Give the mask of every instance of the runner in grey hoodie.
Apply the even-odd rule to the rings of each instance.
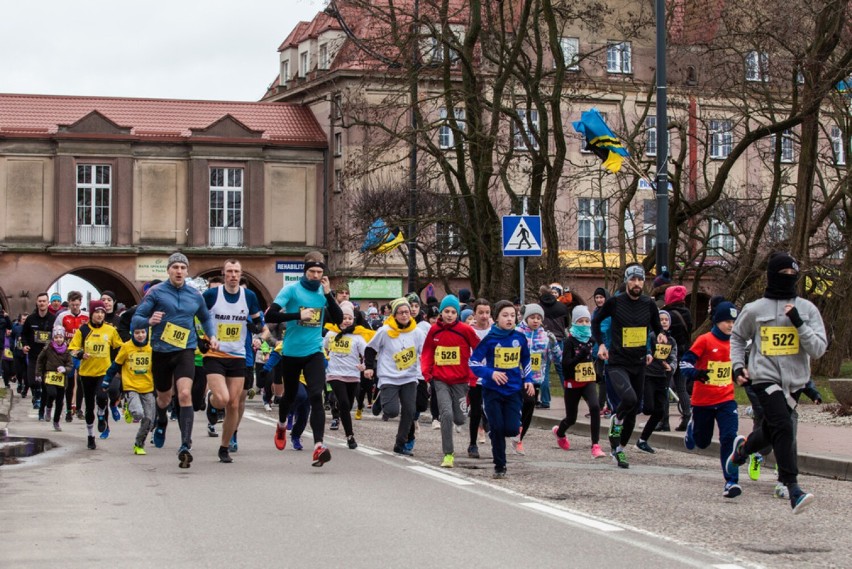
[[[738,436],[726,466],[729,471],[734,471],[747,460],[749,455],[771,444],[776,456],[780,481],[788,487],[793,513],[797,514],[813,501],[813,495],[802,490],[797,483],[798,468],[792,415],[802,390],[810,379],[810,359],[822,357],[827,347],[827,338],[822,318],[814,304],[797,296],[796,285],[799,275],[799,267],[795,259],[786,253],[775,253],[769,258],[766,290],[763,297],[745,306],[736,322],[731,339],[731,358],[734,379],[740,386],[750,382],[764,410],[764,415],[760,423],[748,437]],[[746,363],[746,346],[752,341],[749,357]]]

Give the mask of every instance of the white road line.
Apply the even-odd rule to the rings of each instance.
[[[409,469],[435,478],[461,486],[473,485],[475,483],[457,477],[422,466],[413,466]]]
[[[382,452],[375,450],[362,446],[359,445],[356,449],[356,451],[360,452],[369,456],[378,456],[384,454]]]
[[[243,418],[265,425],[270,426],[277,426],[277,421],[270,419],[260,417],[256,417],[247,413],[245,413]]]
[[[606,532],[615,532],[624,531],[623,528],[593,519],[582,516],[540,503],[534,502],[529,502],[519,504],[525,507],[565,519],[569,521]]]
[[[742,566],[734,564],[717,564],[712,566],[716,569],[744,569]]]

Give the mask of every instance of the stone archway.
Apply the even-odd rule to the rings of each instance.
[[[271,302],[271,298],[270,294],[264,285],[255,277],[249,273],[243,271],[243,276],[246,280],[248,289],[253,291],[256,295],[261,308],[264,312]],[[222,274],[221,267],[200,272],[195,278],[202,278],[206,280],[213,276]]]
[[[136,290],[133,284],[125,276],[110,269],[98,266],[83,266],[85,267],[76,268],[61,275],[55,280],[58,280],[66,275],[73,275],[84,279],[90,283],[101,293],[105,290],[109,290],[115,293],[117,298],[117,302],[129,307],[136,305],[141,297],[141,292]]]

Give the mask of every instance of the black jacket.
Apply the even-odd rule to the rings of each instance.
[[[540,296],[539,302],[544,312],[543,327],[549,332],[553,333],[558,341],[563,342],[566,336],[566,329],[568,326],[570,318],[570,314],[567,306],[557,300],[555,296],[549,293],[546,293]]]

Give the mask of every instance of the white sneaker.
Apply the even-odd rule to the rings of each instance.
[[[773,495],[777,498],[782,499],[789,500],[789,491],[785,484],[777,483],[775,486]]]
[[[436,419],[432,421],[432,429],[435,430],[440,430],[441,426],[441,424],[439,420]]]
[[[264,403],[264,407],[265,411],[270,412],[272,411],[272,408],[270,404],[268,403]]]

